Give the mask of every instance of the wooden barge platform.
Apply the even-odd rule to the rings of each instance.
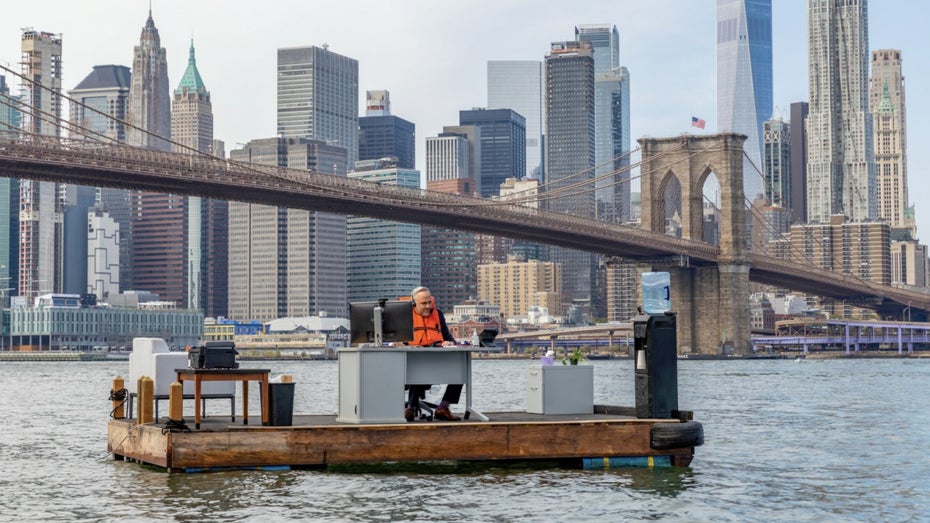
[[[199,430],[166,429],[167,417],[153,423],[137,424],[135,419],[110,419],[108,426],[108,449],[115,459],[138,462],[173,472],[197,472],[235,468],[323,468],[335,465],[368,464],[392,462],[469,461],[554,461],[591,468],[605,468],[621,466],[689,466],[696,446],[703,444],[703,430],[699,422],[682,419],[636,419],[632,408],[595,405],[593,414],[547,415],[519,412],[486,412],[489,421],[465,420],[456,422],[428,421],[360,424],[336,422],[336,415],[294,415],[291,426],[266,426],[231,423],[229,416],[205,416]]]

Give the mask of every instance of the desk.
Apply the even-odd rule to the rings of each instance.
[[[342,348],[338,350],[339,410],[336,421],[351,423],[406,423],[403,414],[403,392],[405,384],[464,384],[466,391],[466,417],[472,415],[484,421],[489,419],[472,407],[472,389],[471,348],[451,347],[393,347],[357,346]]]
[[[201,419],[201,381],[242,381],[243,424],[248,424],[248,381],[261,381],[261,394],[262,425],[268,425],[269,420],[268,413],[269,376],[270,370],[266,369],[176,369],[178,382],[183,385],[184,378],[194,378],[195,428],[199,430]]]

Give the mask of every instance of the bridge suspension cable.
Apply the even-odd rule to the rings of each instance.
[[[489,206],[502,206],[527,203],[532,204],[556,199],[561,197],[583,195],[591,192],[590,186],[596,182],[624,173],[641,166],[642,160],[624,167],[611,171],[590,179],[586,179],[543,192],[538,192],[538,188],[532,188],[512,193],[505,198],[493,199],[483,199],[477,202],[462,205]],[[606,187],[621,185],[642,177],[638,176],[617,180]],[[588,172],[593,168],[587,168],[558,181],[574,177],[583,172]],[[553,185],[554,182],[538,186],[543,188]],[[663,156],[675,151],[666,151],[657,156]],[[599,165],[603,165],[614,160],[610,160]]]
[[[774,222],[752,206],[747,197],[752,215],[758,218],[755,222],[763,224],[770,236],[778,240],[783,240],[785,245],[785,251],[789,259],[793,259],[802,264],[808,264],[815,267],[819,265],[811,252],[800,252],[788,241],[784,239],[785,232],[781,231]],[[832,272],[837,272],[854,279],[864,286],[872,290],[876,290],[876,282],[866,279],[855,273],[843,268],[842,260],[834,255],[830,258],[834,261],[834,267],[839,267],[840,271],[830,270]],[[763,180],[764,185],[766,181],[762,172],[744,150],[743,155],[754,170]],[[822,252],[831,252],[818,236],[810,235],[812,242],[818,246]],[[763,252],[767,251],[767,245],[759,245]],[[766,189],[772,190],[771,186]]]
[[[642,165],[641,160],[590,178],[578,179],[602,167],[628,158],[642,149],[638,147],[632,150],[557,180],[544,183],[534,191],[529,189],[523,197],[518,193],[505,199],[476,199],[472,201],[455,203],[449,202],[448,205],[483,207],[498,206],[509,207],[527,204],[541,204],[559,199],[588,194],[593,191],[598,183],[610,179],[610,183],[601,187],[614,187],[641,178],[643,174],[618,180],[616,177]],[[282,175],[291,180],[311,187],[315,183],[307,177],[295,178],[287,174],[288,170],[233,161],[218,157],[213,154],[195,149],[142,128],[54,90],[18,73],[0,64],[0,69],[4,70],[20,79],[48,92],[52,96],[58,96],[83,109],[94,113],[127,129],[132,129],[172,145],[175,150],[216,160],[239,164],[242,168],[268,175]],[[71,135],[76,134],[85,140],[95,143],[117,144],[121,142],[115,138],[70,121],[31,107],[20,101],[4,101],[4,105],[15,106],[18,110],[39,111],[42,119],[54,125],[65,126]],[[660,153],[660,155],[670,154],[676,151],[672,150]],[[19,129],[18,132],[31,136],[32,134]]]
[[[1,64],[0,69],[13,75],[19,79],[48,92],[51,96],[60,97],[79,107],[97,114],[110,121],[165,142],[185,152],[215,159],[225,160],[214,155],[172,140],[162,136],[83,103],[78,100],[31,79]],[[78,135],[95,142],[124,143],[115,138],[72,122],[68,119],[40,111],[52,119],[43,120],[59,126],[63,125],[83,131]],[[3,103],[20,111],[24,107],[39,110],[34,107],[20,100],[14,100],[6,95],[16,106],[10,105],[10,101]],[[27,134],[33,134],[24,131]],[[98,139],[94,139],[95,135]]]
[[[339,176],[228,160],[174,141],[165,140],[185,155],[150,151],[128,146],[113,137],[88,128],[79,122],[71,122],[37,109],[5,95],[2,103],[46,120],[68,128],[70,134],[80,137],[89,144],[106,144],[108,151],[100,150],[107,154],[123,155],[127,162],[144,162],[147,168],[178,170],[177,176],[191,175],[204,176],[208,173],[236,175],[246,173],[253,175],[253,185],[242,185],[246,188],[263,184],[270,186],[278,185],[280,181],[318,191],[340,191],[364,195],[368,198],[384,200],[396,197],[422,197],[415,205],[423,209],[457,207],[485,207],[499,205],[525,213],[525,207],[520,209],[519,201],[507,200],[492,201],[475,198],[454,197],[439,193],[385,186]],[[562,187],[554,188],[544,185],[549,190],[533,197],[533,201],[541,201],[567,195],[588,194],[596,183],[614,177],[608,186],[618,186],[654,173],[647,172],[624,178],[616,177],[638,167],[642,169],[643,160],[640,160],[591,178],[577,180]],[[631,234],[647,248],[672,249],[666,252],[689,252],[696,256],[712,256],[712,245],[697,246],[696,241],[671,238],[659,241],[654,235],[623,226],[624,234]],[[35,82],[0,64],[0,68],[24,80],[106,119],[162,140],[159,136]],[[57,140],[59,149],[65,143],[69,151],[86,156],[95,152],[80,153],[80,142],[66,143],[59,138],[45,137],[19,129],[14,131],[37,142]],[[590,219],[541,210],[538,216],[548,215],[557,220],[570,220],[578,230],[593,227]],[[589,174],[591,170],[630,157],[642,148],[637,148],[593,167],[589,167],[562,179],[562,183]],[[874,289],[874,285],[859,278],[862,284]],[[679,161],[685,162],[703,150]],[[761,176],[761,171],[753,164],[753,169]],[[45,147],[57,147],[50,143]],[[183,166],[178,160],[183,158]],[[888,294],[884,291],[875,294]]]
[[[637,148],[633,150],[572,174],[557,181],[542,184],[537,190],[537,194],[533,196],[517,197],[504,200],[490,200],[482,199],[459,205],[466,206],[481,206],[500,205],[509,206],[532,202],[538,203],[580,194],[585,194],[594,190],[595,183],[629,170],[635,166],[614,170],[593,178],[581,180],[562,186],[567,180],[576,179],[604,165],[616,162],[640,150]],[[271,175],[281,174],[281,169],[269,169],[265,166],[248,163],[234,162],[166,138],[81,102],[67,95],[54,90],[14,71],[0,64],[0,69],[6,71],[20,79],[48,92],[52,96],[60,97],[85,110],[96,114],[127,129],[132,129],[172,145],[175,149],[191,154],[229,162],[238,163],[244,168]],[[42,120],[60,127],[64,124],[71,134],[76,134],[89,141],[97,143],[124,143],[112,137],[57,116],[34,108],[23,102],[10,99],[3,104],[32,115],[34,110],[40,112]],[[17,132],[32,136],[29,132],[17,128]],[[310,180],[291,180],[310,185]],[[546,190],[556,184],[561,184],[557,189]]]

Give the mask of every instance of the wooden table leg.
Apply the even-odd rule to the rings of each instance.
[[[269,382],[268,374],[266,373],[262,375],[262,397],[261,401],[262,417],[262,425],[265,426],[269,425],[269,401],[270,397]]]
[[[243,400],[243,424],[248,426],[248,380],[242,380]]]
[[[195,396],[194,400],[195,406],[195,428],[200,430],[201,418],[201,410],[200,406],[201,398],[201,376],[196,375],[194,380],[195,386]]]

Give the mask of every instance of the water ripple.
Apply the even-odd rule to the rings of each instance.
[[[588,471],[539,465],[460,464],[448,463],[336,468],[328,471],[232,471],[190,475],[155,472],[130,463],[114,462],[106,453],[106,418],[110,379],[126,372],[125,363],[0,363],[0,408],[7,420],[0,450],[0,520],[35,521],[480,521],[509,522],[569,520],[574,521],[925,521],[930,513],[930,499],[926,393],[930,377],[930,360],[769,361],[681,361],[679,367],[679,405],[704,424],[706,444],[698,449],[691,469],[624,469]],[[527,361],[478,361],[474,362],[476,406],[487,411],[525,409]],[[301,413],[334,413],[337,402],[335,362],[272,363],[276,372],[293,374],[298,385],[295,410]],[[599,361],[595,363],[595,402],[633,406],[633,375],[630,361]]]

